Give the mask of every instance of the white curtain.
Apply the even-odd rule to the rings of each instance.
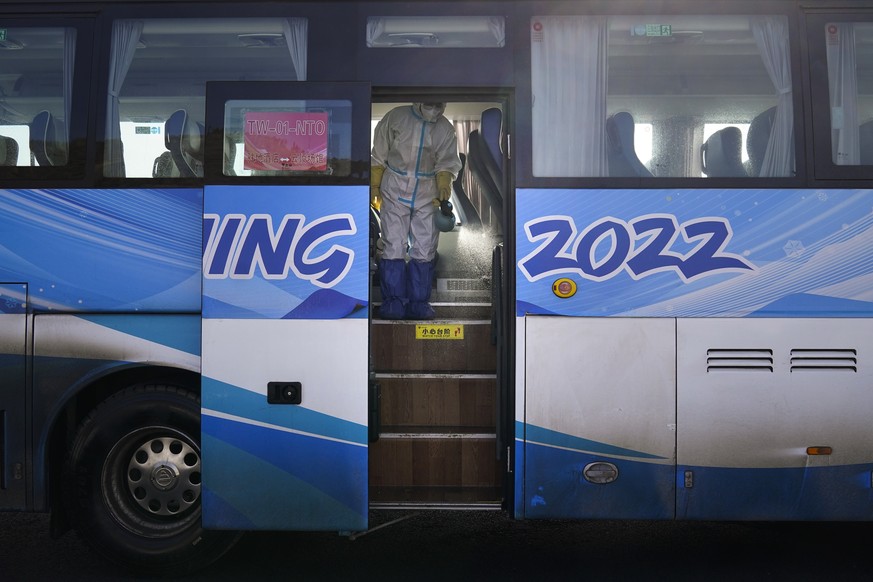
[[[488,28],[494,36],[496,42],[495,46],[500,47],[505,46],[505,19],[502,17],[488,17]]]
[[[856,69],[855,31],[852,23],[827,23],[825,31],[831,115],[832,159],[836,165],[860,165],[860,147],[858,97]]]
[[[108,95],[104,160],[105,168],[103,173],[107,176],[124,176],[124,165],[123,152],[120,131],[119,94],[131,64],[143,30],[143,22],[134,20],[119,20],[114,23],[113,28]]]
[[[561,177],[602,176],[607,174],[606,144],[605,136],[608,26],[606,17],[576,16],[536,17],[532,20],[532,115],[533,175],[538,176]]]
[[[373,47],[377,46],[377,39],[384,33],[385,27],[385,18],[379,17],[369,17],[367,21],[366,40],[366,47]]]
[[[307,61],[308,57],[307,46],[308,22],[307,18],[288,18],[283,21],[283,31],[286,42],[296,74],[297,81],[305,81],[307,77]]]
[[[63,149],[66,151],[68,147],[70,136],[70,126],[72,121],[71,110],[73,90],[74,67],[76,48],[76,36],[77,32],[75,28],[65,28],[64,41],[63,85],[64,110],[63,139]],[[63,163],[67,163],[65,159]]]
[[[750,18],[751,28],[765,67],[774,86],[777,96],[777,107],[769,141],[764,156],[759,176],[763,177],[786,176],[794,176],[794,154],[792,81],[787,20],[784,16],[765,16]]]

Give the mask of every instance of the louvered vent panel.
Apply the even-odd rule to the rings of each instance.
[[[472,291],[487,290],[491,288],[488,282],[482,279],[446,279],[446,288],[450,291]]]
[[[707,373],[732,372],[773,372],[773,349],[743,349],[731,348],[727,349],[714,348],[707,350]]]
[[[790,349],[790,372],[821,371],[833,371],[858,373],[858,364],[857,349]]]

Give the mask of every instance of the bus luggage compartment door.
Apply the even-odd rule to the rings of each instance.
[[[203,292],[202,383],[203,526],[222,529],[362,530],[367,528],[368,321],[367,317],[368,239],[367,186],[207,186],[205,190]]]
[[[870,412],[873,408],[873,371],[867,359],[873,351],[873,322],[868,318],[718,318],[680,319],[678,324],[677,411],[679,426],[677,448],[677,518],[727,520],[870,520],[873,515],[871,488],[873,456]]]
[[[26,487],[25,470],[25,394],[26,386],[25,363],[26,327],[26,306],[27,286],[22,284],[0,284],[0,510],[26,510],[25,491]]]
[[[671,519],[675,513],[675,319],[651,319],[526,316],[525,347],[524,517],[531,518]]]

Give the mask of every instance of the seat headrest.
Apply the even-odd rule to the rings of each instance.
[[[502,133],[502,111],[497,108],[490,108],[483,111],[480,116],[480,132],[487,146],[489,151],[498,165],[502,165],[503,156],[500,148]]]
[[[618,112],[611,116],[614,128],[615,136],[621,146],[633,144],[635,127],[635,123],[632,115],[627,112]]]
[[[742,164],[742,134],[738,127],[728,127],[713,133],[702,147],[702,170],[709,177],[742,177],[747,176]]]
[[[606,125],[607,153],[610,176],[631,177],[649,177],[653,175],[638,158],[634,146],[635,119],[629,112],[618,112],[607,118]]]
[[[62,165],[66,163],[66,144],[64,140],[63,124],[56,120],[49,111],[43,110],[35,116],[30,125],[30,141],[31,151],[40,166],[49,166]]]
[[[202,133],[199,125],[188,117],[186,109],[179,109],[170,116],[165,124],[165,146],[171,151],[173,151],[173,139],[178,140],[182,151],[189,155],[199,156],[202,149]]]
[[[776,107],[774,106],[755,117],[750,124],[747,135],[747,141],[746,146],[750,169],[749,174],[752,176],[757,177],[760,173],[764,157],[770,137],[776,113]]]
[[[0,136],[0,166],[13,166],[17,165],[18,156],[19,150],[17,141],[11,137],[5,136]]]
[[[165,123],[165,147],[170,151],[172,158],[182,177],[202,176],[202,148],[203,142],[201,126],[191,120],[183,108],[172,113]]]

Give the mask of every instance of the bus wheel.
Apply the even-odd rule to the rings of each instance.
[[[240,536],[235,532],[202,530],[201,523],[200,403],[196,394],[182,388],[171,386],[136,385],[115,394],[96,407],[81,424],[70,449],[65,468],[65,494],[70,516],[78,533],[100,554],[138,573],[181,574],[202,568],[223,555]]]

